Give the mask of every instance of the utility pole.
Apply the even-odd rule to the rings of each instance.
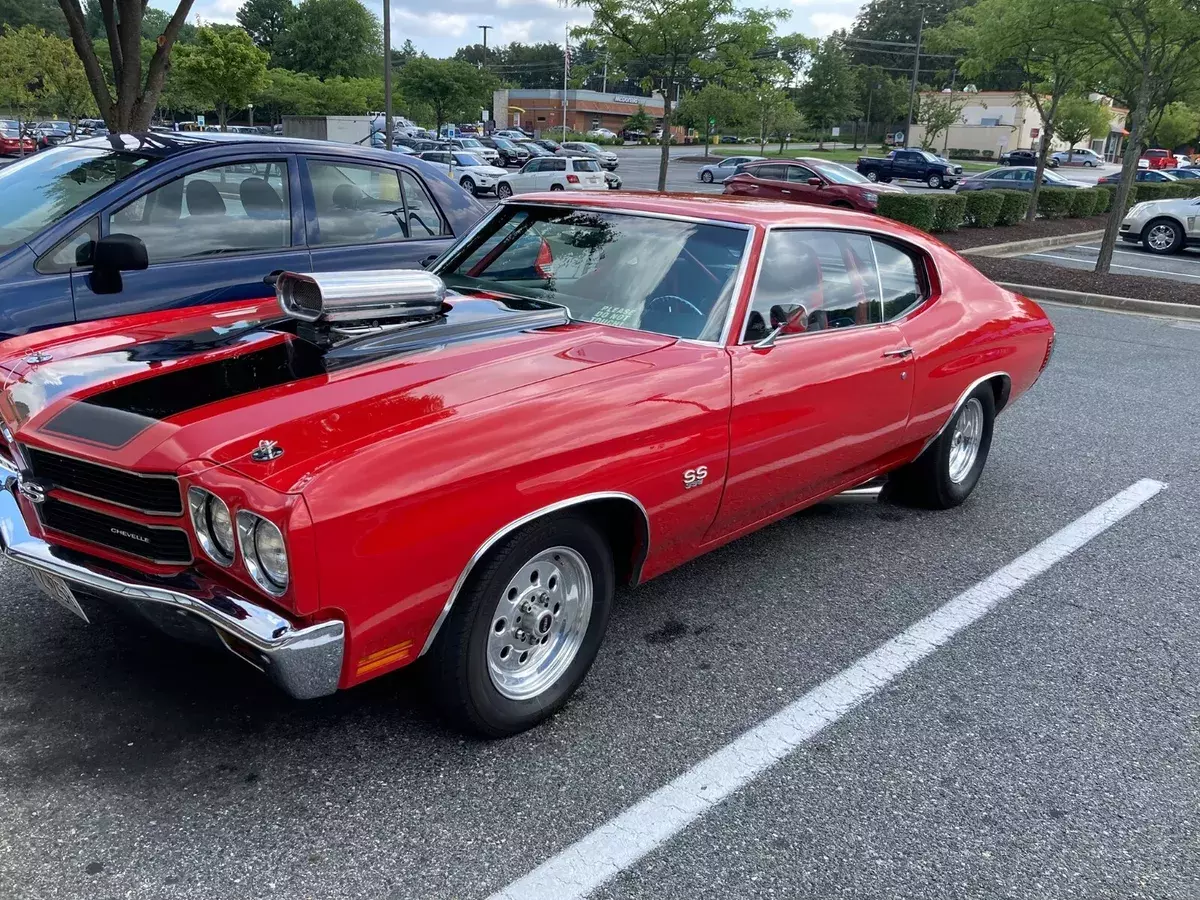
[[[602,93],[607,93],[607,80],[609,55],[606,47],[605,53],[602,82]]]
[[[570,67],[569,26],[564,28],[564,59],[563,80],[562,103],[562,139],[565,143],[567,136],[567,98],[568,78]]]
[[[905,143],[907,147],[911,142],[911,131],[913,122],[915,98],[920,67],[920,52],[924,19],[924,8],[921,7],[914,59],[913,74],[910,89],[910,98],[905,136]]]
[[[385,138],[385,148],[389,151],[393,150],[392,76],[391,51],[390,0],[383,0],[384,71]]]
[[[483,32],[483,57],[478,68],[482,69],[486,63],[487,53],[487,39],[488,31],[493,29],[496,26],[480,25],[476,26]]]

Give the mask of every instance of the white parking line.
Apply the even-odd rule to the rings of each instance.
[[[967,590],[670,782],[495,894],[488,900],[579,900],[632,865],[872,696],[1032,580],[1133,512],[1166,486],[1160,482],[1145,478],[1091,510],[978,584]]]
[[[1077,257],[1070,257],[1041,252],[1026,255],[1032,257],[1074,262],[1090,265],[1092,261],[1087,259],[1081,259]],[[1132,266],[1110,263],[1110,269],[1125,269],[1145,273],[1147,266]],[[1195,275],[1188,273],[1171,271],[1170,276],[1200,281],[1200,275]]]

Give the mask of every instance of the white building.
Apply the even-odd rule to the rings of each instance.
[[[1040,146],[1043,132],[1043,119],[1028,97],[1018,92],[946,92],[923,92],[922,98],[962,103],[960,121],[938,137],[936,150],[943,151],[958,149],[970,150],[996,157],[1007,150],[1036,148]],[[1111,109],[1110,135],[1094,140],[1089,145],[1095,152],[1111,160],[1119,156],[1123,148],[1127,110],[1114,106],[1109,98],[1092,95],[1094,101]],[[914,125],[908,144],[912,146],[923,146],[924,126]],[[1052,142],[1051,150],[1068,149],[1067,144],[1056,137]]]

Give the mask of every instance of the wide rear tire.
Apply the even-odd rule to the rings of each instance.
[[[978,483],[990,450],[995,416],[995,396],[989,384],[983,384],[976,388],[966,399],[937,439],[912,463],[891,474],[888,487],[888,496],[899,502],[930,509],[950,509],[963,503]]]
[[[490,550],[471,575],[429,653],[427,670],[435,696],[449,718],[463,730],[488,738],[506,737],[533,727],[559,710],[581,684],[597,655],[606,630],[616,587],[612,551],[599,531],[586,518],[566,515],[538,520],[510,535]]]

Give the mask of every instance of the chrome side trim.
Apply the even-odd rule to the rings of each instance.
[[[295,699],[306,699],[334,693],[339,685],[345,637],[345,624],[338,619],[301,628],[282,616],[191,574],[158,578],[144,576],[127,569],[109,568],[101,561],[57,547],[29,533],[14,493],[18,475],[7,463],[0,463],[3,486],[0,490],[0,549],[5,557],[30,568],[61,577],[75,586],[136,606],[148,604],[167,606],[211,625],[231,652],[267,673],[267,677]],[[233,648],[231,641],[243,646],[241,653]]]
[[[457,579],[418,656],[423,656],[432,646],[465,583],[476,565],[496,543],[512,532],[537,519],[571,507],[599,500],[614,499],[632,502],[641,513],[645,521],[648,541],[650,532],[650,520],[644,505],[635,497],[627,493],[614,491],[589,493],[554,503],[527,514],[511,522],[491,535],[472,556]]]
[[[946,420],[936,433],[927,440],[915,458],[919,458],[932,444],[938,440],[954,419],[972,392],[982,384],[994,378],[1001,377],[1007,380],[1011,388],[1011,377],[1006,371],[995,371],[972,382],[960,396]]]

